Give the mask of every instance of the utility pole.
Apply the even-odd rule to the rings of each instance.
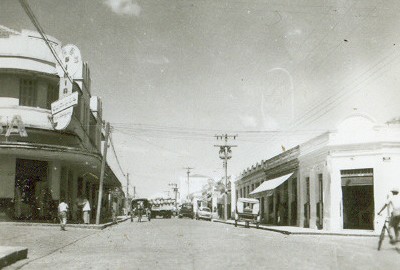
[[[173,191],[175,195],[175,209],[177,209],[177,198],[178,188],[176,183],[169,183],[168,185],[173,187]]]
[[[227,203],[228,197],[228,180],[227,165],[228,161],[232,156],[231,148],[233,147],[237,147],[237,145],[228,145],[228,139],[233,137],[234,141],[238,135],[233,135],[223,134],[221,135],[217,135],[213,136],[216,137],[218,141],[219,139],[224,140],[224,144],[222,145],[214,145],[214,147],[218,147],[220,148],[219,153],[219,157],[224,160],[225,178],[225,184],[224,205],[224,220],[228,220],[228,208],[227,210],[228,201]]]
[[[187,178],[188,190],[187,199],[189,202],[189,195],[190,191],[189,186],[189,180],[190,170],[194,169],[195,168],[187,167],[185,168],[183,168],[187,170]]]
[[[133,198],[136,198],[136,187],[134,186]]]
[[[103,147],[103,155],[102,160],[100,177],[99,190],[98,201],[97,205],[96,222],[97,226],[100,222],[101,207],[103,192],[103,186],[105,170],[106,161],[108,145],[108,142],[110,130],[110,123],[108,122],[106,123],[105,134],[105,141]]]
[[[127,173],[127,181],[126,196],[126,210],[128,213],[130,204],[129,195],[129,173]]]

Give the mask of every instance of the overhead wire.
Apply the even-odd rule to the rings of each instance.
[[[110,132],[110,142],[111,148],[117,163],[120,170],[124,177],[126,177],[126,175],[123,170],[117,154],[115,148],[113,141],[112,134],[112,132]]]
[[[44,30],[41,26],[34,13],[27,2],[27,0],[19,0],[19,1],[25,12],[41,36],[50,50],[55,59],[64,72],[64,76],[66,76],[69,81],[73,84],[73,79],[69,76],[68,72],[64,66],[64,62],[60,59],[58,55],[47,36]]]

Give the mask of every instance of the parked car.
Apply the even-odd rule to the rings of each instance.
[[[179,211],[178,217],[180,218],[184,217],[188,217],[193,219],[194,218],[193,205],[190,203],[185,203],[181,205],[181,207]]]
[[[258,229],[260,222],[260,205],[259,200],[255,199],[247,198],[238,198],[236,206],[235,215],[235,228],[240,220],[245,222],[245,227],[249,227],[249,223],[251,223],[255,224]]]
[[[210,222],[212,218],[212,214],[210,209],[206,207],[200,207],[197,212],[196,215],[196,219],[203,219],[210,220]]]

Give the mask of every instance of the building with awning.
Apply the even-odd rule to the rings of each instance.
[[[27,30],[19,32],[0,25],[0,174],[0,220],[20,219],[25,220],[54,220],[57,216],[57,206],[61,198],[69,204],[72,221],[80,222],[78,203],[86,198],[90,203],[93,215],[96,211],[102,157],[102,146],[104,142],[102,106],[101,99],[92,95],[90,72],[88,65],[81,58],[78,47],[69,44],[68,54],[75,60],[68,66],[72,82],[69,88],[76,101],[67,108],[71,115],[63,129],[57,129],[56,117],[52,105],[59,103],[67,104],[63,98],[64,90],[61,83],[64,74],[60,74],[58,63],[39,33]],[[103,199],[101,206],[103,218],[107,216],[112,194],[122,194],[120,180],[106,162]],[[46,36],[61,59],[65,59],[66,47],[53,37]]]
[[[400,119],[395,119],[383,124],[378,124],[369,116],[362,114],[354,114],[343,120],[334,131],[326,132],[300,145],[244,170],[236,182],[236,197],[255,198],[260,200],[262,220],[265,224],[296,226],[330,231],[353,230],[369,230],[377,232],[381,230],[380,219],[376,214],[384,204],[388,194],[393,187],[400,187]]]

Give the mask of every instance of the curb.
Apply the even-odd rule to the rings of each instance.
[[[87,229],[102,230],[113,225],[116,225],[129,219],[129,217],[124,217],[124,218],[117,220],[117,222],[116,223],[112,222],[96,225],[97,224],[88,224],[90,225],[84,224],[67,224],[66,228],[72,228]],[[15,222],[0,222],[0,225],[4,225],[23,226],[32,226],[53,227],[57,227],[61,226],[59,224],[51,223],[35,223]]]
[[[325,236],[345,236],[366,237],[377,237],[380,235],[378,234],[360,234],[348,232],[325,232],[319,231],[321,232],[308,231],[298,232],[280,229],[272,228],[263,225],[259,225],[259,229],[269,231],[280,233],[286,235],[304,235]],[[235,224],[228,221],[218,220],[215,219],[211,221],[229,225],[233,225]],[[246,225],[239,223],[238,222],[238,226],[243,227]],[[248,225],[252,228],[256,228],[256,226],[252,224]]]
[[[28,253],[28,249],[24,247],[4,247],[0,246],[0,269],[16,262],[19,260],[26,259]]]

